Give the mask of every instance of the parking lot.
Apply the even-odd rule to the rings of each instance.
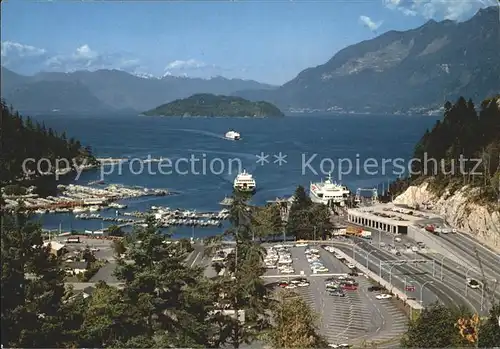
[[[279,251],[273,259],[267,259],[268,263],[274,260],[277,268],[268,269],[265,277],[267,281],[278,286],[295,289],[321,317],[320,329],[331,344],[359,344],[363,341],[386,340],[400,336],[407,328],[407,317],[396,305],[395,300],[390,297],[383,299],[382,292],[372,292],[368,291],[373,284],[363,276],[348,276],[354,271],[322,246],[304,246],[299,244],[299,246],[280,247],[272,249]],[[280,272],[278,265],[280,258],[285,266],[281,268],[285,273]],[[302,281],[301,286],[297,284]]]
[[[55,240],[65,245],[65,248],[70,252],[84,249],[88,246],[93,253],[97,259],[104,259],[110,261],[115,261],[114,254],[113,246],[111,240],[90,238],[86,237],[80,237],[80,243],[66,243],[67,237],[57,237]]]

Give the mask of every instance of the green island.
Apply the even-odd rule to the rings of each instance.
[[[157,116],[214,117],[218,116],[223,117],[280,117],[284,116],[283,112],[273,104],[263,101],[254,102],[238,97],[221,95],[207,94],[196,94],[184,99],[178,99],[166,104],[164,104],[143,113],[143,115],[152,116]]]

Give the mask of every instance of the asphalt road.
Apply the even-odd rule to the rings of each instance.
[[[205,254],[205,246],[196,242],[193,246],[193,251],[187,256],[186,260],[186,264],[191,267],[196,266],[196,265],[201,266],[205,268],[205,277],[215,277],[216,273],[212,266],[211,267],[212,262],[211,257]]]
[[[449,271],[454,267],[447,264],[449,262],[445,260],[443,270],[443,281],[440,280],[440,267],[434,261],[434,274],[431,261],[417,264],[411,263],[393,266],[387,265],[382,265],[382,277],[387,280],[391,279],[391,283],[403,291],[406,278],[406,284],[415,286],[415,291],[411,293],[420,302],[421,287],[425,283],[422,293],[422,301],[423,305],[428,305],[439,299],[442,303],[451,307],[456,307],[460,305],[464,305],[482,314],[486,314],[486,302],[483,302],[483,311],[481,311],[481,296],[480,291],[468,289],[465,296],[465,277],[461,277]],[[369,269],[380,274],[380,260],[386,262],[398,260],[406,260],[413,259],[414,255],[409,256],[404,254],[398,257],[384,250],[379,249],[373,245],[361,239],[354,239],[358,245],[355,248],[356,260],[366,266],[366,255],[370,253],[368,257]],[[352,256],[353,247],[338,243],[337,247],[347,254]],[[417,254],[418,259],[428,259],[421,255]]]
[[[485,247],[470,237],[463,234],[442,234],[438,237],[445,241],[452,251],[461,256],[464,260],[464,264],[465,264],[476,269],[481,273],[479,263],[477,259],[476,250],[484,270],[486,278],[492,278],[500,281],[500,255]]]

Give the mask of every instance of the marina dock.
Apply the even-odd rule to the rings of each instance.
[[[32,194],[21,196],[3,196],[7,209],[13,209],[19,205],[19,201],[21,201],[25,209],[38,214],[51,213],[80,213],[88,211],[93,212],[100,210],[107,207],[112,208],[124,208],[124,206],[113,203],[113,201],[148,196],[162,196],[171,194],[168,190],[164,189],[133,188],[117,185],[109,185],[100,189],[87,186],[70,184],[68,185],[59,185],[60,196],[49,196],[45,198],[40,198],[37,194]]]

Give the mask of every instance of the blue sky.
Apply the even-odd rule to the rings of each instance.
[[[132,73],[159,76],[166,74],[199,77],[221,76],[251,79],[274,84],[281,84],[293,78],[303,69],[324,63],[343,47],[374,37],[388,30],[405,30],[419,26],[431,18],[438,20],[446,19],[463,20],[473,15],[479,8],[494,4],[495,0],[390,0],[258,1],[254,0],[222,1],[187,1],[179,2],[157,1],[55,1],[37,2],[25,0],[8,0],[2,3],[2,64],[20,73],[31,74],[40,71],[72,71],[82,69],[121,69]]]

